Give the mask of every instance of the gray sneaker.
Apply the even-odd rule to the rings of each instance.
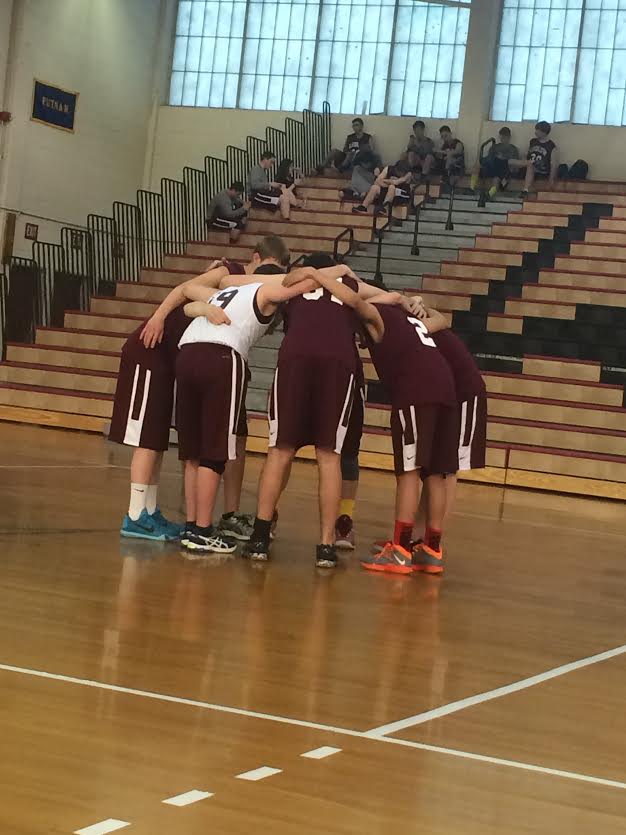
[[[219,524],[219,534],[240,541],[249,541],[253,530],[253,526],[248,516],[241,513],[234,513],[226,519],[223,515]]]

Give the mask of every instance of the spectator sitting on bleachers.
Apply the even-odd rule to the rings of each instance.
[[[375,182],[368,191],[362,203],[351,210],[355,213],[367,213],[369,206],[375,202],[379,203],[376,213],[384,213],[388,211],[389,206],[394,204],[395,199],[406,201],[410,199],[410,191],[408,187],[412,177],[408,162],[404,160],[400,160],[393,165],[385,166],[376,178]]]
[[[553,188],[557,178],[558,164],[557,146],[549,137],[551,130],[551,125],[543,120],[535,125],[535,136],[531,139],[526,160],[509,160],[509,167],[513,170],[526,171],[524,186],[521,196],[526,199],[537,178],[548,179],[549,188]]]
[[[283,219],[289,220],[291,208],[304,208],[306,204],[306,200],[298,200],[295,190],[299,182],[294,169],[293,160],[286,158],[281,161],[276,172],[275,177],[276,183],[280,184],[281,193],[284,198],[280,204],[280,208]]]
[[[435,164],[434,149],[434,143],[425,133],[425,123],[420,120],[414,121],[412,133],[410,136],[405,156],[412,171],[416,174],[423,177],[427,177]]]
[[[452,186],[456,185],[465,172],[464,146],[462,142],[454,136],[449,126],[442,126],[439,131],[440,137],[439,145],[435,149],[436,171],[441,174]]]
[[[473,190],[477,189],[481,179],[489,179],[491,183],[488,194],[492,200],[499,190],[507,187],[511,174],[509,164],[510,160],[519,160],[520,154],[518,149],[511,141],[511,130],[505,126],[499,130],[499,143],[492,139],[493,144],[490,148],[486,158],[481,162],[477,161],[471,178],[470,185]]]
[[[213,229],[229,231],[232,243],[237,240],[247,221],[247,209],[244,204],[242,198],[245,189],[241,182],[235,181],[226,189],[215,195],[209,204],[207,216],[209,224]]]
[[[268,181],[268,172],[273,166],[275,162],[275,155],[270,151],[263,151],[259,163],[250,170],[248,177],[248,186],[251,198],[251,203],[253,207],[265,209],[270,211],[283,210],[283,205],[288,203],[288,198],[283,194],[282,184],[274,181]]]
[[[317,168],[317,173],[322,174],[325,168],[333,167],[342,172],[347,172],[351,171],[356,163],[355,161],[357,154],[368,151],[376,155],[374,139],[371,134],[365,133],[363,120],[357,116],[352,123],[353,132],[346,137],[343,150],[335,149],[332,150],[322,165]]]
[[[376,155],[368,150],[357,153],[355,158],[349,186],[341,190],[339,194],[340,200],[357,198],[362,199],[366,196],[372,185],[374,185],[376,178],[380,172],[378,165],[378,159]]]

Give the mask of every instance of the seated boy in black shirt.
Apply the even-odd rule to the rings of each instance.
[[[527,160],[509,160],[509,167],[513,170],[526,170],[524,188],[521,195],[523,199],[527,197],[537,177],[542,178],[548,178],[549,188],[553,188],[556,181],[558,166],[557,146],[549,137],[551,130],[551,125],[544,120],[535,125],[535,137],[530,140]]]

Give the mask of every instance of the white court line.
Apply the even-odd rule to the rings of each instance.
[[[187,806],[205,799],[213,797],[213,793],[206,792],[198,790],[191,790],[189,791],[162,801],[163,804],[179,807]]]
[[[465,698],[413,716],[373,728],[366,732],[365,736],[371,738],[378,738],[405,730],[411,727],[431,721],[489,701],[521,691],[574,671],[590,666],[626,653],[626,644],[614,649],[566,664],[511,684]]]
[[[325,746],[306,752],[300,755],[301,757],[316,760],[320,760],[341,752],[342,749],[330,746]]]
[[[282,773],[282,769],[265,766],[263,766],[256,769],[237,775],[236,779],[251,781],[257,781]]]
[[[251,718],[262,719],[278,723],[307,728],[387,744],[413,748],[419,750],[465,759],[564,778],[613,788],[626,789],[626,783],[567,771],[559,771],[532,764],[509,760],[416,742],[384,736],[368,736],[368,732],[363,732],[275,715],[267,714],[147,691],[139,690],[92,680],[83,679],[10,665],[0,664],[0,670],[50,680],[160,701]],[[100,835],[95,832],[87,832],[86,835]]]
[[[111,833],[127,827],[131,825],[129,822],[113,819],[108,819],[79,830],[75,831],[74,835],[107,835]]]

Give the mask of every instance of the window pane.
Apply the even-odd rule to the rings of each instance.
[[[459,116],[460,94],[469,21],[469,9],[460,7],[445,7],[439,4],[399,0],[401,12],[406,9],[406,13],[399,17],[410,31],[407,52],[396,50],[399,59],[392,62],[392,82],[406,82],[402,102],[402,111],[397,110],[398,97],[389,103],[389,112],[395,115],[415,115],[426,118],[455,118]]]
[[[420,0],[179,0],[169,103],[196,106],[286,109],[320,108],[326,99],[335,113],[403,113],[449,117],[458,116],[469,16],[469,1],[424,2]]]
[[[576,80],[574,118],[576,122],[601,125],[605,124],[621,126],[626,124],[624,117],[624,101],[626,90],[626,52],[623,48],[626,44],[626,3],[622,0],[594,0],[587,4],[582,23],[582,34],[578,76]]]
[[[571,110],[576,68],[576,57],[582,17],[582,0],[504,0],[496,68],[496,81],[491,114],[494,120],[555,120],[568,119]]]

